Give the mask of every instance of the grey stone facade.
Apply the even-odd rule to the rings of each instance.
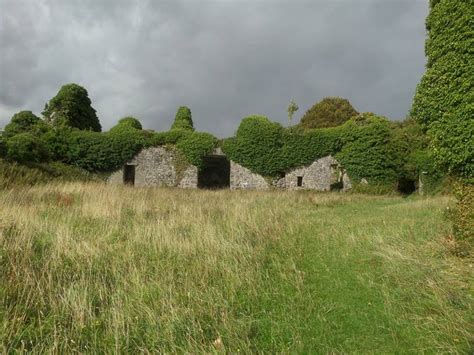
[[[270,186],[263,176],[254,173],[248,169],[232,161],[231,160],[230,183],[230,189],[250,189],[265,190],[270,188]]]
[[[197,188],[197,168],[193,166],[188,167],[184,172],[180,180],[175,167],[175,154],[171,151],[162,147],[152,147],[143,150],[139,153],[130,161],[124,164],[134,166],[135,173],[134,186],[177,186],[191,188]],[[108,180],[111,183],[124,184],[124,168],[112,173]]]
[[[230,172],[227,168],[228,177],[230,182],[228,186],[232,190],[247,189],[266,190],[272,188],[293,190],[300,189],[309,189],[321,191],[328,191],[335,186],[344,191],[351,189],[351,183],[347,174],[338,162],[331,155],[316,160],[308,166],[297,168],[289,172],[282,178],[270,184],[265,178],[230,160]],[[184,172],[178,174],[176,170],[176,154],[171,150],[160,147],[151,147],[143,150],[139,153],[121,169],[113,173],[108,179],[109,183],[123,184],[127,179],[127,170],[133,171],[133,184],[137,186],[175,186],[183,188],[197,188],[199,179],[203,179],[196,166],[189,165]],[[219,148],[211,155],[226,157]]]
[[[332,187],[339,185],[340,190],[346,191],[351,188],[350,180],[346,173],[342,168],[338,161],[331,156],[327,156],[314,161],[311,165],[297,168],[285,174],[285,177],[279,180],[276,184],[278,187],[290,190],[303,189],[308,189],[322,191],[330,191]]]

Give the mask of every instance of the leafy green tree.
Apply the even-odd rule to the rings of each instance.
[[[95,110],[91,105],[91,101],[89,97],[86,89],[76,84],[73,83],[62,86],[57,95],[46,104],[43,113],[46,120],[56,126],[67,126],[83,130],[101,131],[101,126]]]
[[[9,124],[5,125],[4,133],[5,137],[11,137],[17,134],[24,133],[30,133],[34,135],[41,135],[46,132],[49,128],[45,122],[35,115],[30,111],[21,111],[15,114],[14,114]]]
[[[184,106],[180,106],[178,110],[175,117],[174,123],[173,123],[171,128],[172,130],[177,129],[182,129],[194,131],[194,130],[191,111],[188,107]]]
[[[428,35],[425,46],[427,61],[426,71],[417,88],[412,107],[412,116],[423,125],[431,139],[431,148],[437,164],[459,179],[454,189],[454,194],[457,201],[449,216],[453,224],[453,230],[461,245],[465,245],[467,250],[471,250],[474,243],[474,187],[474,82],[473,78],[474,68],[474,2],[470,0],[431,0],[429,14],[426,21],[426,27]]]
[[[298,111],[299,107],[298,106],[294,101],[295,100],[291,100],[288,106],[287,110],[288,114],[289,123],[291,126],[292,119],[295,112]]]
[[[474,135],[474,82],[473,78],[474,68],[474,4],[472,0],[430,0],[430,12],[426,21],[426,26],[428,34],[425,47],[427,62],[426,72],[418,86],[414,99],[412,110],[412,115],[428,132],[432,139],[431,143],[435,158],[439,164],[452,174],[465,178],[472,178],[474,171],[474,147],[472,143]]]
[[[338,126],[342,124],[358,114],[347,99],[336,97],[327,97],[309,109],[302,118],[300,124],[303,128],[307,129],[331,127]]]
[[[36,163],[48,160],[49,154],[46,143],[39,138],[35,136],[30,133],[21,133],[12,137],[7,140],[7,157],[20,163]]]

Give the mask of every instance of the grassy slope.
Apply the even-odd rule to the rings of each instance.
[[[211,351],[217,348],[229,351],[366,352],[380,353],[461,352],[472,351],[472,275],[472,262],[450,256],[443,236],[449,232],[442,218],[442,211],[449,201],[446,197],[419,199],[386,198],[354,195],[283,192],[220,192],[130,188],[78,183],[0,192],[0,340],[5,352],[15,349],[67,352],[74,351]]]

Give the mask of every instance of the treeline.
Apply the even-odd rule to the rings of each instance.
[[[189,163],[201,167],[203,157],[220,145],[230,159],[263,176],[278,177],[295,167],[306,165],[323,156],[332,155],[341,162],[355,183],[365,178],[371,185],[383,185],[390,189],[395,188],[398,182],[404,180],[417,180],[422,173],[426,189],[433,191],[442,179],[442,173],[436,168],[428,147],[428,141],[420,126],[411,118],[403,122],[391,122],[387,118],[368,113],[359,114],[347,100],[339,98],[326,98],[309,109],[297,125],[285,127],[262,116],[250,116],[242,119],[235,136],[220,141],[209,133],[195,131],[190,108],[182,106],[178,109],[174,122],[169,131],[159,132],[144,130],[138,119],[126,116],[107,132],[101,132],[101,126],[86,90],[75,83],[62,86],[58,94],[46,105],[42,120],[30,111],[22,111],[13,116],[0,141],[0,156],[24,164],[55,161],[79,167],[91,172],[107,172],[115,170],[145,147],[165,145],[173,145],[183,153]]]

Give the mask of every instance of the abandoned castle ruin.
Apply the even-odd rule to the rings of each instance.
[[[263,190],[272,188],[293,190],[304,189],[309,189],[321,191],[340,190],[345,191],[351,189],[351,182],[343,167],[331,155],[316,160],[310,165],[297,168],[282,174],[281,178],[272,180],[267,179],[228,159],[219,148],[205,157],[203,166],[200,170],[195,166],[187,164],[183,166],[179,162],[179,154],[171,149],[164,147],[153,147],[144,149],[117,171],[109,176],[109,183],[122,184],[128,184],[138,186],[160,186],[188,188],[199,188],[220,189],[224,188],[237,189],[250,189]]]

